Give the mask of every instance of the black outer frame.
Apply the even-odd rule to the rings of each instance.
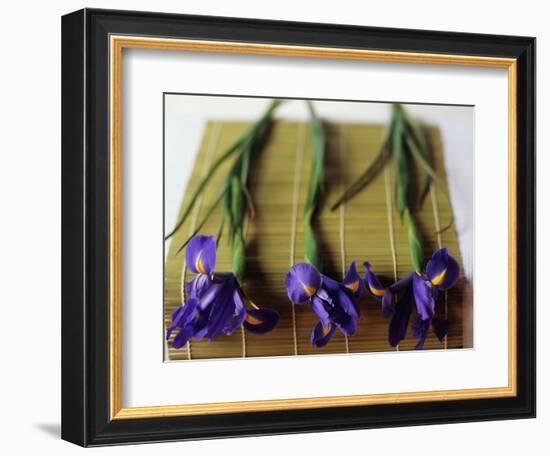
[[[535,417],[535,138],[535,38],[305,23],[122,11],[84,9],[62,17],[62,439],[84,446],[241,436],[372,428]],[[149,36],[294,45],[517,58],[517,221],[517,291],[517,397],[505,398],[326,408],[322,409],[236,413],[215,415],[109,421],[109,57],[108,38],[110,34],[145,35]]]

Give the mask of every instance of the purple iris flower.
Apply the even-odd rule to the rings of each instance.
[[[178,333],[173,339],[173,348],[182,348],[191,338],[199,340],[206,336],[210,341],[222,333],[229,335],[242,325],[248,331],[255,333],[265,333],[271,331],[278,323],[279,315],[276,311],[258,308],[254,303],[247,299],[234,274],[230,273],[214,273],[216,262],[216,243],[213,236],[196,235],[192,238],[186,250],[186,265],[196,275],[192,280],[186,283],[186,291],[188,295],[186,302],[172,313],[172,323],[166,334],[167,341],[174,330],[179,329]],[[253,308],[247,308],[245,304],[247,300]]]
[[[314,266],[306,263],[300,263],[293,266],[286,275],[285,282],[289,298],[294,304],[310,303],[313,311],[321,321],[313,328],[311,335],[311,345],[319,347],[325,346],[329,342],[337,327],[344,335],[351,336],[355,334],[359,312],[355,302],[357,298],[361,296],[364,290],[363,283],[357,272],[355,260],[350,266],[342,282],[338,282],[324,275],[320,274]]]
[[[413,325],[413,335],[418,341],[415,349],[423,349],[430,325],[433,327],[434,332],[441,342],[446,335],[448,328],[448,320],[435,317],[435,303],[440,293],[454,286],[459,278],[460,269],[456,260],[448,254],[447,248],[443,248],[436,251],[428,262],[425,273],[411,272],[394,284],[386,288],[383,287],[379,279],[372,271],[369,263],[365,263],[366,271],[365,281],[366,287],[374,298],[382,302],[382,311],[385,316],[393,315],[389,328],[389,342],[391,346],[396,346],[405,338],[412,310],[414,304],[416,308],[417,318]],[[393,306],[393,295],[399,295],[395,306]]]

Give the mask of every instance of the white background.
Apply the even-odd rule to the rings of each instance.
[[[371,62],[355,62],[229,55],[210,56],[130,50],[123,57],[124,90],[122,107],[124,160],[123,179],[123,318],[122,341],[123,376],[122,403],[124,407],[137,406],[351,395],[448,389],[500,387],[507,385],[507,230],[507,200],[498,196],[507,195],[507,91],[506,70]],[[475,268],[480,277],[498,276],[502,285],[496,289],[489,281],[476,281],[473,301],[484,304],[474,306],[475,350],[355,354],[347,356],[315,357],[276,357],[272,359],[225,360],[216,362],[161,363],[160,340],[162,282],[158,280],[163,260],[160,228],[162,217],[162,131],[160,121],[163,90],[258,95],[288,95],[293,97],[456,103],[475,105],[476,132],[465,130],[462,140],[452,144],[471,150],[475,141],[475,164],[464,154],[465,166],[470,170],[491,170],[491,187],[475,193],[476,238]],[[328,102],[315,102],[320,116],[333,116],[339,111],[351,118],[361,111],[359,103],[343,104]],[[474,185],[480,189],[486,181],[477,171]],[[226,99],[243,116],[245,109],[230,99]],[[467,179],[459,185],[472,191],[472,181]],[[288,374],[301,381],[280,382]],[[439,107],[439,111],[451,112],[452,108]],[[415,375],[402,375],[413,370]],[[183,146],[175,146],[182,153]]]
[[[3,308],[0,333],[3,361],[0,392],[2,437],[0,445],[6,454],[21,454],[33,451],[43,454],[71,454],[82,450],[58,440],[60,391],[60,132],[60,15],[84,6],[165,11],[400,27],[492,33],[535,35],[538,39],[538,81],[549,80],[547,13],[543,2],[463,1],[441,7],[440,1],[397,1],[373,5],[345,0],[335,3],[280,1],[272,3],[234,0],[230,2],[208,0],[183,2],[155,1],[89,1],[85,3],[75,2],[23,3],[4,5],[1,20],[2,71],[0,75],[2,91],[0,149],[4,160],[0,169],[0,190],[3,217],[1,243],[1,303]],[[335,454],[352,447],[363,453],[463,455],[471,453],[514,454],[548,452],[549,392],[543,387],[550,382],[548,369],[549,335],[543,333],[550,315],[544,299],[543,278],[548,276],[547,264],[541,261],[538,273],[540,288],[538,354],[538,420],[498,422],[271,437],[182,443],[94,450],[94,454],[146,454],[163,451],[179,451],[189,454],[265,454],[298,453]],[[542,202],[550,198],[549,184],[541,178],[548,169],[548,159],[544,154],[542,122],[550,117],[550,100],[541,82],[538,88],[538,145],[539,257],[550,255],[548,239],[541,235],[550,231],[548,216]],[[29,270],[29,265],[36,265],[34,272]]]

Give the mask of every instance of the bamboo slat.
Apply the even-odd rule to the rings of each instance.
[[[304,254],[302,223],[301,219],[310,167],[311,145],[308,124],[279,121],[274,126],[266,146],[254,164],[251,176],[251,188],[256,210],[255,218],[246,221],[247,271],[244,287],[248,296],[258,305],[278,310],[281,316],[279,324],[270,334],[258,335],[237,331],[231,336],[222,335],[213,341],[192,341],[189,346],[175,351],[168,342],[167,356],[169,360],[262,356],[372,352],[396,350],[387,343],[388,320],[382,317],[379,303],[366,294],[359,302],[361,313],[357,334],[347,339],[338,331],[326,347],[319,349],[310,346],[310,333],[317,320],[308,305],[295,306],[295,333],[292,308],[285,291],[284,277],[292,263],[302,261]],[[321,242],[326,274],[334,278],[342,278],[344,266],[354,259],[358,261],[359,271],[363,274],[362,263],[368,260],[386,284],[393,282],[395,273],[400,277],[411,270],[406,232],[395,209],[393,192],[394,186],[392,162],[376,176],[364,190],[340,209],[332,212],[328,208],[344,188],[351,183],[378,151],[384,132],[383,125],[349,124],[324,124],[327,135],[326,172],[326,205],[318,217],[317,234]],[[433,186],[415,218],[424,243],[426,261],[441,243],[461,263],[455,225],[437,236],[437,226],[446,226],[452,218],[452,209],[449,202],[440,136],[437,128],[430,127],[426,129],[430,146],[431,160],[442,185]],[[215,176],[193,214],[171,240],[165,268],[164,311],[165,328],[169,326],[172,312],[181,304],[181,284],[184,255],[175,253],[213,201],[222,179],[231,164],[229,159]],[[240,122],[208,122],[189,183],[182,200],[180,214],[210,163],[225,150],[249,124]],[[463,313],[465,306],[471,305],[471,293],[466,293],[468,285],[462,276],[457,285],[437,302],[437,315],[447,314],[450,321],[449,333],[445,342],[439,342],[431,332],[424,349],[464,348]],[[218,251],[217,272],[229,271],[231,262],[229,245],[222,239]],[[215,211],[200,232],[206,234],[216,234],[219,222],[219,211]],[[410,332],[398,350],[411,350],[416,342]]]

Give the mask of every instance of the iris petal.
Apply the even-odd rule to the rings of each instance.
[[[178,349],[183,347],[190,340],[192,336],[192,332],[186,328],[182,328],[179,332],[175,337],[172,344],[174,349]]]
[[[332,298],[327,291],[323,288],[319,288],[316,293],[316,296],[320,298],[324,301],[330,304],[332,304],[333,300]],[[334,281],[332,281],[335,283],[338,283]],[[327,279],[326,276],[325,279]],[[331,280],[333,279],[328,279]]]
[[[186,252],[186,263],[188,268],[193,272],[199,274],[210,274],[214,271],[216,264],[216,242],[213,236],[196,235],[192,238],[187,247]]]
[[[199,300],[198,307],[203,310],[210,306],[218,297],[226,285],[223,283],[215,283],[210,286],[204,293]]]
[[[355,318],[359,318],[359,312],[357,308],[354,304],[350,296],[351,293],[341,284],[330,278],[323,275],[323,289],[325,289],[330,299],[329,300],[335,307],[339,307],[347,314]],[[317,294],[321,296],[321,293]]]
[[[199,340],[203,338],[208,332],[208,324],[210,312],[210,308],[205,311],[199,312],[198,317],[192,322],[190,326],[193,331],[193,339]]]
[[[358,319],[360,315],[359,314],[359,309],[355,305],[351,298],[347,295],[345,291],[341,289],[342,290],[338,290],[336,299],[338,300],[338,304],[344,311],[348,315],[354,319]]]
[[[415,321],[413,328],[413,335],[418,341],[416,347],[415,345],[415,350],[419,350],[423,349],[425,341],[427,337],[428,331],[430,324],[430,320],[424,320],[418,317]]]
[[[368,290],[373,297],[378,300],[382,300],[384,293],[384,288],[381,283],[378,277],[372,272],[370,263],[366,262],[365,261],[364,265],[366,269],[365,282]]]
[[[445,276],[443,280],[437,287],[438,289],[443,291],[453,287],[456,283],[459,277],[460,273],[460,268],[458,263],[453,257],[449,255],[447,268]]]
[[[333,335],[335,330],[335,325],[331,324],[325,328],[320,321],[313,329],[311,334],[311,338],[310,338],[312,346],[315,346],[319,348],[325,346],[329,342]]]
[[[305,263],[301,263],[293,266],[286,275],[285,282],[289,298],[293,303],[298,304],[308,301],[317,291],[321,286],[321,274],[312,266]]]
[[[199,340],[206,336],[211,340],[223,332],[228,335],[233,333],[236,329],[242,325],[249,331],[257,333],[263,333],[273,330],[279,320],[279,314],[274,310],[254,308],[248,311],[245,307],[245,298],[238,282],[233,273],[218,273],[208,275],[200,274],[187,284],[187,289],[193,297],[173,313],[171,326],[167,332],[167,340],[175,328],[181,329],[172,342],[175,348],[181,348],[192,338]],[[196,289],[206,287],[200,297],[196,297]]]
[[[330,323],[331,319],[328,311],[326,307],[327,306],[321,299],[316,296],[314,296],[311,302],[311,306],[313,311],[317,316],[320,320],[323,327],[327,327]]]
[[[447,248],[441,248],[433,254],[431,259],[428,263],[426,269],[426,275],[433,285],[437,287],[440,290],[446,290],[454,286],[459,277],[460,272],[460,268],[457,261],[449,254]]]
[[[219,335],[230,318],[231,318],[235,311],[234,293],[236,281],[232,280],[227,282],[220,288],[218,293],[213,302],[208,322],[208,336],[210,340]]]
[[[196,285],[195,279],[198,277],[196,276],[192,279],[190,280],[185,283],[185,290],[188,295],[190,295],[193,291]]]
[[[195,311],[197,303],[195,299],[190,299],[175,310],[172,315],[172,320],[171,325],[168,330],[166,336],[166,340],[170,339],[170,335],[176,327],[183,328],[188,321],[192,313]]]
[[[181,319],[179,316],[183,311],[183,306],[179,306],[173,314],[172,317],[172,322],[166,333],[165,339],[168,341],[174,329],[176,329]]]
[[[414,273],[409,273],[406,275],[401,279],[389,287],[392,293],[397,293],[402,291],[406,289],[411,285],[413,278],[416,274]]]
[[[432,287],[429,282],[417,274],[415,274],[413,280],[413,289],[417,312],[423,320],[431,320],[434,315],[434,311],[435,301]]]
[[[384,295],[382,299],[382,313],[384,317],[386,317],[390,316],[393,312],[392,306],[393,302],[393,294],[391,290],[390,289],[386,289]]]
[[[407,288],[400,300],[396,303],[395,309],[389,328],[389,342],[391,346],[395,347],[405,338],[412,308],[413,298],[412,288]]]
[[[210,276],[202,274],[197,274],[194,278],[186,283],[186,292],[191,298],[195,298],[199,299],[205,294],[209,287],[213,282]]]
[[[223,331],[226,335],[231,335],[236,329],[242,325],[246,317],[246,311],[240,289],[235,289],[233,293],[234,314],[232,318],[226,324]]]
[[[352,317],[348,315],[346,315],[338,324],[339,327],[342,332],[343,333],[348,336],[352,336],[355,334],[357,326],[357,319]]]
[[[342,283],[351,293],[354,298],[358,298],[363,294],[364,290],[363,284],[361,279],[357,271],[356,262],[354,259],[350,264]]]
[[[279,320],[279,313],[270,309],[248,309],[246,312],[246,317],[243,323],[243,325],[247,331],[254,333],[261,334],[266,333],[274,329]]]
[[[445,276],[448,264],[448,259],[449,257],[447,248],[442,248],[433,253],[432,258],[428,262],[426,268],[426,275],[433,285],[438,285],[442,281]]]
[[[448,319],[438,318],[437,317],[432,320],[432,325],[434,332],[439,340],[441,343],[447,334],[448,330]]]

